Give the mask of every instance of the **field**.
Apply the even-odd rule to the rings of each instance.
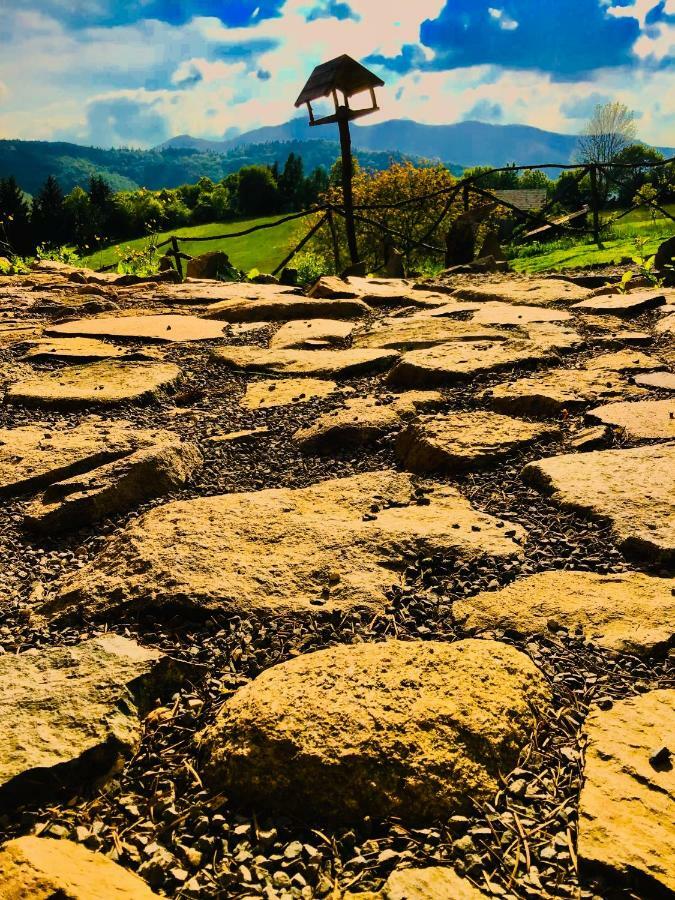
[[[184,242],[179,246],[182,251],[192,256],[216,250],[222,250],[227,253],[233,265],[246,273],[254,268],[262,272],[270,272],[278,265],[309,226],[302,219],[283,224],[273,229],[266,229],[244,237],[210,242]],[[256,225],[279,220],[280,216],[242,220],[234,222],[209,224],[178,229],[157,235],[158,243],[172,235],[191,237],[203,237],[241,231]],[[127,255],[127,248],[138,250],[148,246],[149,238],[145,237],[105,248],[85,258],[82,264],[95,269],[114,264],[123,256]]]
[[[636,252],[634,240],[638,238],[646,240],[643,252],[646,256],[653,255],[661,242],[675,233],[675,223],[662,216],[653,221],[650,214],[645,208],[634,212],[616,224],[603,240],[603,249],[599,249],[589,236],[582,239],[566,238],[542,244],[534,244],[518,248],[517,255],[510,263],[517,272],[531,273],[602,264],[618,264],[622,259],[631,258]],[[675,216],[675,204],[666,208]]]

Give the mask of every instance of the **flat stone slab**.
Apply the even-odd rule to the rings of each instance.
[[[339,350],[267,350],[256,347],[243,346],[220,348],[212,351],[212,358],[217,362],[237,370],[284,375],[307,375],[319,378],[333,378],[353,376],[383,371],[391,367],[398,358],[398,353],[390,350],[357,349]]]
[[[139,747],[141,736],[141,719],[157,694],[177,673],[168,657],[120,636],[110,634],[88,640],[75,646],[52,648],[0,656],[0,731],[2,746],[0,757],[0,804],[31,803],[43,795],[53,793],[60,784],[71,784],[81,789],[84,784],[108,775]]]
[[[449,301],[447,295],[433,290],[428,290],[417,287],[413,281],[405,279],[363,278],[352,276],[348,278],[349,286],[359,291],[362,300],[372,306],[383,306],[389,304],[405,304],[425,308],[443,305]]]
[[[642,439],[657,439],[664,440],[675,439],[675,399],[665,400],[641,400],[636,402],[612,403],[590,410],[589,415],[592,419],[622,430],[625,437],[635,440]]]
[[[655,327],[655,332],[662,334],[675,334],[675,314],[671,314],[662,319]]]
[[[298,430],[292,438],[304,451],[325,453],[365,446],[383,437],[393,430],[400,428],[404,420],[413,416],[421,410],[434,408],[443,402],[442,394],[434,391],[410,391],[403,395],[378,398],[372,397],[348,399],[343,406],[325,413],[311,426]]]
[[[472,559],[486,555],[502,558],[523,552],[493,517],[478,513],[454,488],[433,483],[427,485],[429,504],[421,504],[411,476],[393,471],[372,473],[322,482],[303,489],[275,489],[170,503],[152,510],[126,527],[94,561],[65,582],[56,601],[47,611],[85,609],[98,615],[129,604],[144,608],[165,606],[259,614],[311,613],[362,608],[381,610],[387,602],[385,592],[413,556],[420,553]],[[514,527],[516,540],[524,540],[525,531]]]
[[[618,373],[604,370],[566,369],[556,369],[494,386],[483,393],[480,398],[493,408],[503,412],[531,416],[558,416],[564,409],[572,410],[607,399],[644,396],[646,392],[642,389],[633,386]]]
[[[167,304],[206,305],[229,300],[269,301],[290,296],[302,296],[297,288],[279,285],[263,285],[250,282],[218,282],[211,280],[188,279],[183,284],[146,286],[144,293],[150,298]],[[132,293],[139,294],[138,288]]]
[[[550,495],[554,503],[610,522],[617,543],[625,553],[668,563],[675,561],[675,442],[629,449],[600,451],[558,456],[528,464],[523,470],[522,477],[528,483]]]
[[[536,441],[553,440],[561,438],[561,432],[556,427],[529,422],[485,411],[471,411],[422,417],[408,425],[399,435],[396,444],[396,458],[406,470],[419,473],[430,472],[446,472],[453,473],[489,467],[513,452],[524,448]]]
[[[549,571],[520,579],[500,590],[479,593],[469,599],[455,602],[452,609],[455,621],[470,632],[490,632],[496,629],[514,631],[522,635],[540,634],[563,629],[610,651],[645,656],[666,650],[675,636],[675,578],[657,578],[634,572],[606,575],[578,571]]]
[[[81,319],[50,326],[46,330],[47,335],[89,337],[97,336],[109,338],[143,340],[171,343],[223,339],[225,327],[213,321],[195,316],[184,315],[135,315],[133,316],[116,316]]]
[[[430,317],[449,317],[467,311],[471,313],[470,320],[473,324],[494,325],[505,325],[516,326],[539,322],[559,322],[566,321],[572,318],[569,312],[537,306],[532,306],[494,301],[487,301],[480,303],[449,304],[429,312]]]
[[[182,488],[203,462],[203,457],[195,445],[167,432],[159,436],[155,442],[119,459],[112,461],[81,474],[50,484],[44,494],[33,501],[26,509],[24,522],[28,528],[48,534],[59,531],[83,527],[152,499]]]
[[[550,690],[544,678],[528,657],[508,645],[496,642],[468,640],[454,643],[427,641],[371,643],[338,646],[306,654],[266,670],[227,701],[213,725],[202,734],[200,744],[205,756],[204,777],[213,789],[258,807],[348,821],[396,815],[412,823],[430,821],[467,810],[471,803],[491,799],[498,786],[498,774],[511,769],[535,724],[534,708],[544,709],[550,704]]]
[[[350,892],[345,895],[346,900],[484,900],[488,895],[474,886],[467,878],[460,877],[452,868],[441,866],[431,866],[423,868],[396,869],[389,877],[382,890],[376,893]]]
[[[447,385],[467,380],[476,376],[520,365],[528,365],[554,358],[556,352],[541,348],[528,340],[512,341],[467,341],[447,343],[424,349],[414,350],[404,354],[387,376],[387,383],[392,386],[410,388],[414,387],[425,388]]]
[[[65,408],[84,406],[107,406],[132,401],[148,400],[156,397],[161,390],[177,382],[181,376],[181,371],[177,365],[155,362],[130,362],[118,360],[111,360],[85,365],[73,366],[66,369],[44,372],[21,380],[9,387],[6,398],[9,402],[28,405]]]
[[[634,380],[636,384],[644,387],[675,391],[675,373],[662,371],[636,375]]]
[[[569,304],[585,300],[588,296],[590,291],[567,281],[554,279],[518,279],[514,278],[495,281],[483,280],[467,283],[456,288],[453,292],[453,298],[480,301],[498,301],[511,304],[522,304],[536,306],[547,306],[554,303]]]
[[[609,314],[617,316],[628,316],[637,315],[656,308],[666,303],[666,297],[664,293],[658,290],[652,290],[638,291],[625,294],[618,293],[591,297],[576,304],[572,307],[575,311],[599,314]]]
[[[273,349],[279,348],[286,349],[302,348],[318,343],[330,345],[342,342],[350,336],[354,327],[353,323],[330,319],[312,319],[308,320],[297,320],[284,324],[272,338],[269,345]]]
[[[322,300],[293,295],[271,300],[229,300],[208,306],[205,314],[207,318],[236,323],[263,321],[272,322],[314,318],[347,320],[360,318],[372,312],[371,307],[359,300]]]
[[[308,290],[308,296],[315,299],[357,299],[361,297],[362,293],[361,289],[352,283],[350,279],[343,279],[337,276],[321,276]],[[367,279],[360,279],[364,281]]]
[[[610,710],[594,710],[588,716],[584,727],[587,743],[585,754],[584,782],[579,801],[578,855],[582,872],[603,872],[614,886],[622,879],[626,886],[635,886],[644,897],[669,896],[675,893],[675,770],[670,758],[660,763],[651,759],[660,748],[672,749],[675,730],[675,690],[655,690],[631,698],[615,702]]]
[[[303,378],[285,378],[260,381],[249,384],[240,402],[240,406],[249,409],[259,409],[298,404],[326,397],[337,391],[337,384],[333,381],[323,379]]]
[[[20,359],[33,362],[42,362],[54,360],[68,362],[88,362],[109,359],[118,359],[123,357],[128,353],[124,349],[104,341],[84,338],[52,338],[54,339],[35,342]]]
[[[506,340],[511,336],[506,332],[501,332],[496,329],[448,319],[436,319],[429,316],[416,315],[410,317],[390,318],[359,334],[353,336],[352,346],[362,348],[389,348],[404,351],[429,347],[449,342],[460,341]]]
[[[0,882],[7,898],[32,898],[36,900],[47,900],[54,897],[71,898],[75,900],[103,900],[107,898],[118,900],[151,900],[158,897],[140,877],[119,865],[101,853],[95,853],[72,841],[30,836],[25,836],[7,842],[0,847]]]
[[[662,361],[652,355],[635,350],[624,349],[615,352],[603,353],[585,360],[585,368],[592,371],[597,370],[631,373],[662,369],[664,365]]]

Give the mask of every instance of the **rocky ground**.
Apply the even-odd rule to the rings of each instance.
[[[0,896],[41,896],[339,898],[647,898],[675,896],[673,637],[675,630],[675,291],[640,287],[627,294],[588,287],[588,279],[452,276],[425,284],[392,280],[322,279],[307,296],[276,285],[131,283],[43,262],[28,276],[0,278],[0,490],[5,498],[0,521],[0,725]]]

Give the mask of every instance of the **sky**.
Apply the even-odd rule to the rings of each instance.
[[[363,123],[405,117],[435,125],[473,119],[491,123],[522,123],[564,133],[578,133],[596,104],[617,99],[636,111],[640,138],[656,145],[675,146],[675,0],[134,0],[0,0],[0,138],[62,140],[99,146],[151,147],[179,133],[218,140],[261,125],[279,124],[298,114],[293,103],[314,66],[345,52],[365,63],[386,82],[379,94],[381,111]]]

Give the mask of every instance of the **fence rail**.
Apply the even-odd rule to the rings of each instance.
[[[536,165],[508,166],[494,168],[463,178],[448,187],[422,195],[405,198],[395,203],[358,204],[353,207],[355,220],[380,230],[389,238],[400,238],[406,242],[405,251],[409,252],[415,246],[433,253],[445,254],[447,249],[428,243],[448,216],[456,199],[462,194],[465,211],[469,209],[472,195],[509,210],[532,229],[525,237],[551,230],[556,233],[570,233],[576,235],[592,235],[598,246],[602,246],[602,234],[616,222],[638,209],[645,207],[655,210],[675,223],[675,217],[658,202],[658,195],[654,198],[644,197],[628,209],[603,220],[600,182],[603,177],[608,184],[621,185],[616,176],[618,170],[648,170],[665,167],[675,163],[675,157],[655,162],[631,163],[595,163],[577,164],[547,163]],[[575,172],[577,183],[588,175],[590,182],[590,202],[587,210],[574,212],[567,216],[549,218],[548,213],[554,202],[552,198],[538,211],[522,209],[479,184],[496,174],[549,169]],[[336,271],[340,271],[339,243],[335,222],[336,217],[346,218],[346,210],[338,204],[326,203],[236,232],[206,236],[172,235],[156,245],[157,249],[171,247],[165,255],[173,258],[177,270],[182,275],[182,262],[192,258],[180,250],[180,243],[214,242],[243,237],[265,229],[272,229],[292,221],[316,215],[321,216],[271,274],[276,275],[284,269],[318,231],[327,226],[330,230]],[[448,199],[440,215],[421,239],[414,239],[364,214],[372,212],[401,209],[407,206],[421,204],[444,196]],[[570,222],[581,217],[582,212],[589,212],[593,221],[590,227],[575,227]],[[99,271],[111,270],[115,266],[107,266]]]

